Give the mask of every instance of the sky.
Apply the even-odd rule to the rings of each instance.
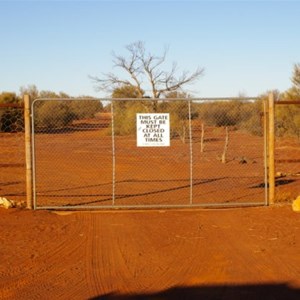
[[[292,86],[291,80],[293,65],[300,62],[300,1],[155,1],[95,1],[43,1],[6,1],[0,0],[0,92],[7,91],[19,93],[20,86],[36,85],[39,90],[50,90],[56,92],[64,92],[72,96],[88,95],[98,97],[109,96],[107,92],[97,90],[90,76],[102,77],[104,73],[112,72],[121,75],[118,69],[113,67],[112,52],[126,56],[126,46],[136,41],[144,41],[147,50],[157,55],[161,55],[167,46],[168,52],[164,67],[167,71],[173,62],[177,62],[180,71],[193,71],[198,67],[204,68],[204,74],[196,83],[188,87],[188,92],[194,97],[228,97],[242,95],[254,97],[273,89],[284,91]]]

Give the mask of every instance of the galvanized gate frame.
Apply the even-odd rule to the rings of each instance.
[[[189,204],[175,205],[115,205],[115,185],[116,171],[115,148],[114,123],[114,118],[113,103],[119,101],[144,101],[144,98],[121,98],[117,99],[107,98],[37,98],[31,102],[28,95],[24,95],[25,111],[26,153],[27,191],[27,207],[35,209],[118,209],[122,208],[124,209],[133,208],[137,209],[154,208],[169,208],[176,207],[181,208],[190,207],[222,207],[260,206],[274,203],[274,185],[275,187],[274,173],[274,99],[272,94],[270,94],[268,102],[263,101],[263,110],[264,152],[264,178],[265,184],[264,189],[265,198],[264,202],[232,203],[213,203],[193,204],[193,152],[192,137],[191,114],[191,103],[194,101],[218,101],[235,100],[254,101],[259,99],[256,97],[247,97],[239,98],[235,97],[217,98],[176,98],[172,99],[168,98],[168,101],[188,101],[189,123],[189,137],[190,166],[189,170],[190,174],[190,189]],[[113,166],[112,177],[112,206],[63,206],[59,207],[39,206],[37,202],[36,179],[35,129],[34,118],[34,104],[38,101],[58,101],[87,100],[108,101],[112,103],[111,108],[112,118],[111,122],[112,130],[112,162]]]

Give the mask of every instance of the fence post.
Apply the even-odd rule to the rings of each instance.
[[[269,167],[268,171],[269,187],[269,203],[270,205],[274,204],[275,198],[275,158],[274,154],[275,150],[275,122],[274,97],[273,93],[269,93],[268,104],[268,114],[269,118],[268,127],[268,163]]]
[[[31,106],[30,96],[25,94],[23,98],[24,102],[24,115],[25,137],[25,147],[26,169],[26,194],[27,208],[32,210],[33,206],[33,193],[32,186],[33,188],[32,181],[32,158],[31,137],[31,110],[30,106]]]

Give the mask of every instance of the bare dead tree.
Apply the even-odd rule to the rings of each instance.
[[[113,59],[113,66],[125,71],[126,76],[123,78],[113,73],[104,73],[103,77],[89,76],[99,89],[100,89],[112,92],[113,90],[122,86],[135,86],[140,92],[141,98],[143,95],[142,91],[149,89],[151,90],[151,98],[157,99],[170,92],[182,89],[182,87],[193,83],[203,75],[204,69],[199,67],[193,72],[184,71],[178,76],[178,71],[177,64],[174,62],[170,71],[166,71],[162,69],[164,63],[166,62],[167,50],[166,48],[161,56],[157,56],[151,53],[146,52],[145,45],[142,41],[137,41],[125,47],[128,52],[128,56],[126,57],[112,53]]]

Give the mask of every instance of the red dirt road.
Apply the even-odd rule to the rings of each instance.
[[[0,255],[1,259],[0,272],[0,299],[262,299],[300,299],[300,235],[300,214],[293,213],[290,205],[254,208],[209,210],[182,210],[118,211],[57,213],[45,211],[8,210],[0,209]]]

